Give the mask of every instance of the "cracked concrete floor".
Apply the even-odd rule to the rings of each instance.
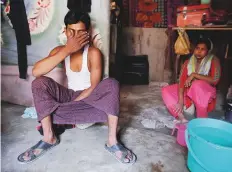
[[[125,87],[122,89],[121,114],[119,122],[120,128],[119,134],[120,140],[136,154],[138,158],[136,163],[132,166],[128,166],[121,164],[111,155],[105,151],[104,146],[107,135],[107,127],[103,125],[96,125],[84,130],[76,129],[66,130],[61,137],[61,142],[59,145],[36,161],[27,165],[22,165],[17,162],[17,157],[20,153],[36,143],[41,137],[35,128],[37,124],[36,119],[23,119],[21,116],[26,107],[2,102],[2,121],[1,125],[2,131],[2,171],[5,172],[89,172],[101,172],[105,171],[112,172],[188,172],[186,165],[186,149],[176,144],[175,138],[170,135],[170,130],[166,127],[146,128],[142,125],[141,121],[145,119],[153,119],[162,112],[163,108],[159,85],[149,86],[143,86]],[[168,114],[163,113],[166,117]]]

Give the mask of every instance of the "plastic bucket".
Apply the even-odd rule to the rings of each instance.
[[[232,124],[222,121],[214,119],[204,118],[206,119],[195,119],[189,122],[187,128],[185,132],[185,140],[189,151],[188,154],[188,158],[187,165],[191,172],[231,172],[232,166]]]
[[[186,124],[176,124],[175,127],[172,132],[172,134],[173,136],[176,129],[177,131],[177,143],[182,146],[186,146],[185,137]]]

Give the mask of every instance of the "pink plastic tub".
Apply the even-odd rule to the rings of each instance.
[[[177,131],[177,143],[182,146],[186,146],[185,137],[186,124],[176,124],[175,128],[173,128],[172,134],[173,136],[176,129]]]

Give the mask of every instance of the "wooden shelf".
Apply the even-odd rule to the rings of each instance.
[[[224,31],[222,30],[227,31],[232,31],[232,26],[230,27],[221,26],[219,25],[220,26],[206,27],[172,27],[172,30],[184,29],[185,30],[210,30],[214,31],[218,30],[219,31]]]

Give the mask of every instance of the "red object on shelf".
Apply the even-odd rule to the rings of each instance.
[[[198,5],[182,6],[177,8],[177,26],[181,27],[190,26],[202,26],[202,19],[204,15],[206,17],[210,15],[210,5],[206,4],[201,4],[203,5]]]

